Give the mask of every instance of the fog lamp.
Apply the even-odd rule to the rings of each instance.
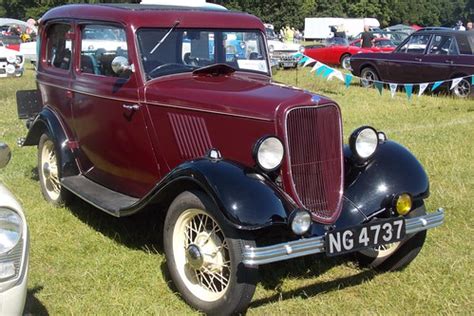
[[[14,276],[15,276],[16,271],[14,262],[8,261],[10,262],[4,262],[0,263],[0,280],[3,280],[8,279]]]
[[[412,208],[412,199],[410,195],[406,193],[404,193],[395,197],[395,208],[398,214],[403,216],[409,213]]]
[[[8,64],[5,69],[8,74],[14,74],[15,72],[15,66],[11,64]]]
[[[302,235],[304,234],[310,229],[312,221],[311,218],[311,214],[306,210],[299,209],[290,214],[290,220],[291,228],[294,233],[298,235]]]

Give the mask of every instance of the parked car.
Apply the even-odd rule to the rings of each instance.
[[[38,166],[41,191],[46,200],[55,205],[66,203],[72,194],[116,217],[130,216],[147,208],[164,213],[163,242],[170,276],[185,301],[203,312],[223,315],[244,311],[252,299],[260,265],[318,253],[332,257],[354,251],[361,263],[384,271],[404,268],[417,256],[424,243],[427,229],[440,225],[445,217],[442,210],[427,214],[424,203],[429,193],[428,177],[418,160],[406,149],[371,127],[363,126],[352,133],[348,145],[343,145],[342,122],[339,105],[323,96],[273,82],[265,39],[265,26],[255,16],[230,11],[169,6],[145,6],[133,4],[63,5],[49,11],[42,17],[40,27],[41,45],[37,76],[38,93],[25,92],[42,98],[33,100],[18,97],[21,117],[30,111],[29,129],[23,146],[38,146]],[[89,70],[90,59],[82,58],[84,28],[99,25],[125,37],[127,47],[108,52],[112,57],[99,74]],[[234,36],[238,38],[254,37],[256,59],[227,60],[225,40]],[[189,47],[189,55],[183,56],[184,47]],[[208,49],[212,37],[215,49]]]
[[[371,33],[374,37],[379,38],[384,38],[389,39],[397,46],[406,39],[409,35],[409,33],[403,32],[397,31],[399,32],[391,31],[386,31],[379,30],[375,31],[371,31]],[[362,33],[358,33],[354,38],[355,39],[361,39]]]
[[[372,44],[372,51],[375,52],[391,52],[398,46],[396,45],[395,45],[393,41],[387,38],[375,38]],[[361,47],[362,43],[362,39],[356,39],[358,40],[351,41],[350,44],[352,46]]]
[[[456,31],[438,28],[428,28],[416,32],[411,35],[390,54],[359,54],[351,58],[352,73],[362,78],[362,85],[367,86],[372,85],[374,81],[379,80],[392,83],[427,83],[474,75],[474,32]],[[464,78],[453,90],[455,95],[461,97],[472,95],[473,90],[470,78]]]
[[[358,40],[349,43],[348,39],[335,37],[327,39],[322,45],[307,46],[304,50],[304,54],[322,63],[332,65],[340,65],[345,69],[350,69],[350,60],[353,55],[361,53],[382,52],[387,52],[392,50],[396,47],[386,47],[381,44],[386,44],[385,40],[377,39],[374,42],[374,46],[370,48],[362,48],[357,46]]]
[[[11,192],[0,183],[0,315],[22,315],[25,303],[27,291],[28,257],[29,239],[27,224],[22,208]],[[0,142],[0,169],[5,168],[10,159],[11,155],[9,147],[4,143]]]
[[[304,46],[298,43],[284,42],[275,34],[274,30],[273,25],[269,24],[265,24],[265,32],[267,39],[269,54],[271,59],[275,61],[279,68],[296,68],[300,59],[294,54],[304,51]]]
[[[0,78],[5,77],[11,76],[22,77],[24,70],[24,59],[23,55],[19,52],[5,47],[3,43],[4,42],[0,42]]]

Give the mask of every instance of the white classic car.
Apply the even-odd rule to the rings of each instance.
[[[274,31],[273,25],[269,24],[265,24],[268,48],[270,56],[272,63],[276,64],[280,68],[293,68],[297,67],[299,59],[293,55],[297,54],[296,53],[304,51],[304,46],[300,44],[296,43],[284,42],[280,40]]]
[[[24,214],[20,205],[11,193],[0,183],[0,315],[22,315],[25,303],[27,291],[28,257],[29,239],[27,225]],[[11,155],[10,150],[6,144],[0,142],[0,168],[5,167],[9,162]]]
[[[23,75],[24,69],[24,56],[19,52],[5,47],[1,41],[0,44],[0,78],[4,77],[13,76],[19,77]]]

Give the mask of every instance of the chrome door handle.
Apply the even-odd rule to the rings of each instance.
[[[422,58],[415,58],[414,57],[415,61],[421,62],[422,60]]]
[[[445,63],[452,64],[453,64],[453,61],[451,60],[445,60]]]
[[[123,104],[122,107],[127,110],[134,111],[139,110],[140,106],[136,104],[131,105],[125,104]]]

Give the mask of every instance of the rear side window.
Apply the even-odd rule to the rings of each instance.
[[[69,33],[71,30],[71,26],[67,24],[54,24],[49,27],[47,33],[47,42],[46,55],[47,65],[54,68],[62,69],[66,70],[70,68],[71,62],[71,58],[72,42],[70,39]]]
[[[91,74],[105,76],[117,77],[118,75],[113,72],[111,65],[114,58],[118,56],[122,56],[128,59],[128,52],[125,33],[124,29],[117,26],[99,25],[86,25],[82,27],[81,36],[81,51],[80,68],[81,72]]]
[[[474,55],[474,34],[470,34],[474,32],[466,32],[465,34],[459,35],[456,36],[457,44],[459,48],[459,53],[463,55]]]

